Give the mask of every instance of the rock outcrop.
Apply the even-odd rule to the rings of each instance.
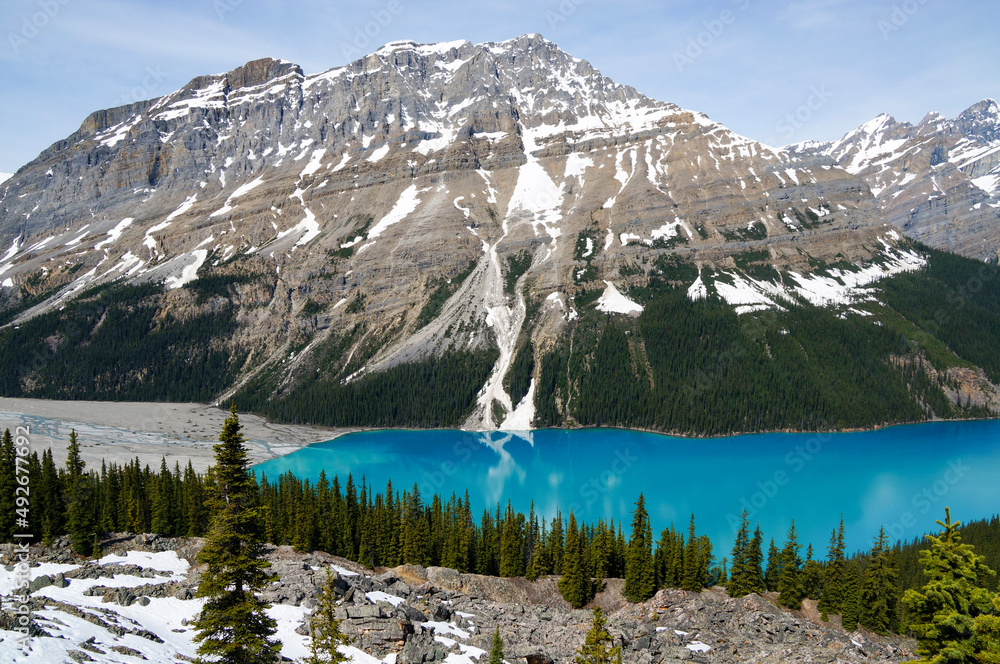
[[[506,660],[512,664],[549,664],[572,661],[591,624],[591,610],[572,610],[557,594],[554,578],[534,580],[494,578],[410,565],[372,573],[353,563],[318,552],[300,554],[287,547],[275,547],[266,554],[279,578],[262,595],[284,616],[294,616],[285,625],[285,648],[303,648],[301,637],[308,635],[308,613],[329,570],[338,593],[337,615],[353,647],[382,660],[392,655],[398,664],[481,660],[489,648],[494,629],[500,629]],[[646,664],[671,661],[776,663],[789,661],[824,662],[906,661],[913,658],[913,641],[898,637],[881,637],[860,631],[849,634],[840,629],[836,615],[828,623],[820,621],[809,599],[800,613],[779,608],[774,598],[753,595],[733,600],[720,587],[697,593],[662,589],[649,601],[631,605],[620,596],[621,580],[610,579],[595,601],[608,612],[608,629],[622,649],[622,662]],[[65,644],[67,648],[93,652],[114,653],[158,661],[163,648],[186,649],[177,643],[178,634],[191,639],[188,627],[157,634],[151,627],[162,623],[165,598],[196,608],[197,568],[165,582],[162,573],[143,566],[75,561],[81,566],[61,574],[39,576],[30,602],[36,616],[35,637],[55,637],[67,628],[59,613],[85,620],[108,634]],[[176,551],[193,560],[201,540],[118,536],[102,544],[113,553]],[[32,559],[44,563],[71,558],[67,541],[61,539],[52,549],[33,548]],[[110,579],[117,573],[116,587],[90,585],[77,604],[68,601],[75,584]],[[9,629],[12,614],[0,611],[0,629]],[[128,647],[114,642],[127,635],[132,635]],[[123,580],[134,576],[139,579],[131,585]],[[65,591],[42,591],[52,585]],[[154,577],[153,585],[139,582]]]

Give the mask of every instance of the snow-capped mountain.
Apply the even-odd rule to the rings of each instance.
[[[9,173],[4,173],[0,172],[0,184],[1,184],[11,178],[13,174]]]
[[[850,147],[824,148],[811,157],[773,150],[697,113],[651,99],[615,82],[536,34],[496,43],[390,44],[346,66],[310,76],[288,61],[258,60],[223,74],[199,77],[165,97],[93,113],[75,134],[53,145],[0,187],[0,278],[15,324],[61,307],[93,287],[118,279],[166,286],[155,302],[162,320],[185,320],[233,304],[237,331],[212,341],[214,347],[242,360],[234,390],[264,375],[276,385],[316,375],[322,347],[339,344],[347,382],[408,362],[456,350],[499,349],[467,427],[522,427],[532,419],[530,397],[520,410],[506,383],[519,343],[538,355],[558,341],[579,313],[576,295],[601,290],[598,311],[636,315],[643,307],[627,297],[629,289],[646,284],[660,256],[675,254],[701,271],[688,296],[722,298],[743,313],[784,307],[793,302],[846,305],[868,295],[867,284],[891,273],[920,269],[924,259],[899,244],[902,237],[889,229],[861,170],[824,156]],[[732,256],[751,250],[786,272],[753,279],[739,270]],[[202,297],[188,288],[197,278],[204,284],[230,282]],[[835,264],[835,273],[814,274],[817,268]]]
[[[971,106],[952,120],[931,112],[918,125],[897,121],[884,113],[834,142],[823,143],[809,142],[789,146],[790,153],[807,159],[828,158],[848,171],[865,179],[890,222],[909,236],[933,246],[980,259],[996,259],[1000,245],[1000,106],[990,98]]]

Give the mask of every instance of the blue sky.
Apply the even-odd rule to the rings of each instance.
[[[619,82],[630,84],[649,96],[703,112],[740,133],[775,145],[811,138],[831,140],[882,112],[916,123],[931,109],[952,117],[980,99],[1000,96],[1000,6],[994,1],[894,0],[716,0],[707,2],[562,0],[475,2],[447,0],[386,0],[332,3],[315,0],[3,0],[0,21],[0,171],[13,172],[53,142],[71,134],[91,111],[174,91],[197,75],[224,71],[266,55],[296,62],[309,74],[339,66],[392,40],[484,42],[538,32]]]

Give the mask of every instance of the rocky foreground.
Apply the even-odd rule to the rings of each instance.
[[[410,565],[374,572],[321,552],[300,555],[288,547],[275,547],[267,555],[280,579],[266,591],[286,660],[300,659],[307,653],[307,617],[328,569],[336,576],[343,630],[354,639],[348,654],[357,662],[469,664],[484,657],[495,628],[499,627],[509,664],[543,664],[572,661],[590,626],[591,610],[571,610],[558,594],[555,577],[534,581],[494,578]],[[4,601],[0,619],[0,660],[8,662],[173,662],[194,660],[195,648],[189,623],[203,603],[194,597],[200,573],[194,558],[201,545],[200,539],[121,535],[101,544],[107,555],[96,561],[73,557],[64,538],[50,548],[32,549],[33,650],[26,654],[16,648],[10,597],[13,587],[12,547],[5,544],[0,580]],[[623,649],[623,661],[643,663],[680,660],[699,662],[824,662],[905,661],[913,658],[913,641],[900,638],[882,638],[862,632],[845,633],[836,622],[822,623],[808,601],[802,612],[788,612],[761,595],[732,600],[719,588],[696,593],[665,589],[645,603],[630,605],[620,596],[621,581],[611,579],[595,602],[609,613],[608,628]]]

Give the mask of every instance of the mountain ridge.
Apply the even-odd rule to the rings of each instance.
[[[406,401],[389,380],[436,384],[441,391],[423,396],[453,404],[425,421],[411,403],[384,424],[461,425],[471,428],[521,427],[536,420],[542,401],[563,414],[548,422],[574,422],[579,375],[564,385],[545,368],[577,334],[587,339],[582,347],[569,343],[569,374],[592,362],[601,319],[625,328],[650,318],[644,311],[668,295],[663,284],[685,294],[689,315],[708,315],[718,301],[746,322],[726,322],[728,335],[763,318],[780,333],[779,319],[805,305],[823,307],[836,316],[869,316],[881,279],[924,270],[928,257],[885,221],[884,207],[867,180],[819,151],[778,151],[734,133],[707,117],[618,84],[536,34],[501,42],[391,43],[354,62],[307,77],[294,63],[262,58],[222,74],[197,77],[174,94],[89,115],[76,133],[55,144],[3,185],[0,197],[0,240],[11,245],[0,261],[6,344],[29,343],[39,356],[61,358],[79,343],[91,353],[99,387],[67,386],[62,396],[225,401],[237,397],[292,421],[304,416],[304,403],[354,403],[365,390]],[[41,396],[49,363],[26,364],[2,389],[12,396]],[[647,353],[652,327],[638,346],[625,339],[635,376],[645,367],[654,391],[663,378]],[[137,364],[122,375],[109,372],[106,352],[120,344],[108,335],[128,336]],[[169,354],[169,381],[146,356],[155,344]],[[50,344],[22,341],[28,325]],[[70,310],[92,324],[84,331],[67,318]],[[141,312],[144,332],[128,329]]]

